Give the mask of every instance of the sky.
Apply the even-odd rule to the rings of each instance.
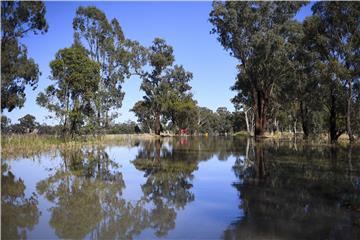
[[[199,106],[205,106],[214,111],[219,107],[226,107],[231,111],[235,110],[230,100],[236,93],[230,90],[235,81],[237,60],[229,55],[217,40],[215,35],[210,33],[212,26],[208,20],[212,2],[108,2],[82,2],[46,2],[46,17],[49,27],[48,33],[41,35],[28,34],[22,41],[28,48],[28,54],[39,66],[41,73],[37,89],[33,92],[30,87],[26,88],[26,101],[24,107],[15,109],[11,112],[3,111],[5,115],[11,119],[12,123],[16,123],[17,119],[27,114],[31,114],[35,116],[38,122],[52,125],[58,122],[54,119],[47,118],[51,113],[36,104],[36,96],[51,84],[49,63],[53,60],[56,52],[61,49],[71,46],[73,39],[72,21],[79,6],[95,6],[104,12],[109,20],[117,18],[122,28],[126,38],[139,41],[142,45],[147,47],[151,45],[154,38],[159,37],[164,38],[168,44],[174,47],[175,64],[182,64],[187,71],[193,72],[193,78],[190,83],[194,97]],[[141,80],[137,77],[132,77],[124,82],[123,89],[125,95],[122,107],[117,111],[120,115],[114,122],[124,122],[128,120],[136,121],[135,115],[129,111],[137,101],[141,100],[144,94],[140,89]],[[301,9],[295,18],[300,21],[311,14],[311,3]]]

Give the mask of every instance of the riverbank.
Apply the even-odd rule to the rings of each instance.
[[[329,138],[328,134],[324,133],[311,136],[306,140],[303,139],[303,133],[300,132],[295,134],[292,132],[279,132],[273,133],[267,132],[261,137],[259,138],[266,140],[266,139],[273,140],[283,140],[287,141],[291,140],[291,141],[295,140],[300,141],[313,142],[317,144],[328,144],[329,142]],[[342,144],[346,144],[350,142],[349,140],[349,136],[346,134],[342,134],[338,139],[338,143]],[[253,137],[253,135],[245,131],[241,131],[233,134],[234,137]],[[359,137],[355,136],[355,140],[354,144],[360,144]]]
[[[50,135],[22,134],[24,135],[11,134],[13,135],[1,135],[1,155],[2,159],[14,157],[26,157],[35,155],[40,153],[44,151],[49,151],[54,149],[69,148],[79,146],[109,144],[109,143],[118,144],[123,144],[130,143],[137,140],[148,140],[162,138],[156,135],[150,134],[114,134],[95,136],[84,136],[78,137],[74,139],[65,139],[58,136]]]
[[[41,153],[45,151],[60,149],[66,150],[74,147],[111,144],[118,145],[134,144],[135,141],[161,139],[167,137],[175,137],[175,135],[163,135],[159,136],[154,134],[111,134],[95,136],[90,135],[86,136],[79,136],[74,139],[70,139],[66,140],[58,136],[50,135],[24,134],[22,135],[1,135],[1,155],[2,159],[33,156]],[[301,134],[297,134],[295,139],[293,133],[285,132],[284,133],[270,134],[266,134],[261,140],[265,142],[268,141],[295,141],[298,143],[303,143],[311,145],[329,145],[329,142],[325,134],[314,137],[304,141]],[[349,144],[348,137],[344,135],[339,138],[338,144],[343,145]],[[235,137],[252,137],[246,132],[239,132],[232,135]],[[354,144],[355,145],[360,145],[359,139]]]

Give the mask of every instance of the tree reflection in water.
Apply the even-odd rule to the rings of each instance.
[[[27,230],[32,230],[34,226],[38,223],[40,212],[38,209],[38,200],[36,195],[34,192],[30,198],[25,197],[25,189],[26,187],[23,180],[20,177],[18,180],[10,170],[7,164],[3,163],[1,166],[1,213],[1,239],[27,239]]]
[[[238,159],[233,168],[238,180],[233,185],[239,192],[241,203],[239,207],[244,211],[244,216],[239,220],[233,223],[224,231],[223,238],[228,239],[343,239],[358,239],[360,235],[360,154],[358,150],[356,156],[351,148],[345,149],[337,147],[314,147],[294,145],[294,149],[287,146],[259,143],[252,144],[248,142],[253,150],[248,153],[246,159]],[[357,156],[356,160],[348,157]]]
[[[144,171],[147,180],[141,187],[143,195],[138,201],[128,201],[121,195],[126,185],[116,163],[110,159],[104,148],[100,147],[93,147],[86,150],[80,148],[76,148],[69,151],[60,152],[63,163],[53,175],[37,184],[38,193],[45,196],[49,201],[53,202],[55,206],[50,209],[51,213],[50,224],[59,238],[82,238],[86,237],[104,239],[112,239],[121,238],[130,239],[139,234],[145,229],[153,229],[156,236],[161,237],[166,236],[169,230],[175,228],[176,210],[184,208],[187,203],[194,200],[194,195],[190,192],[192,176],[192,172],[197,169],[197,162],[188,158],[183,160],[182,156],[188,155],[183,153],[174,151],[171,145],[166,145],[159,141],[148,141],[140,144],[138,155],[133,162],[137,169]]]
[[[133,163],[137,169],[144,171],[147,178],[146,183],[141,186],[144,195],[143,198],[145,202],[154,204],[154,207],[150,212],[150,217],[151,227],[155,229],[155,235],[159,237],[166,236],[169,230],[175,228],[176,210],[184,208],[186,204],[194,200],[194,194],[190,190],[192,186],[191,182],[193,178],[192,174],[197,168],[197,164],[196,160],[185,158],[186,154],[174,150],[174,148],[164,146],[160,140],[155,141],[144,142]]]

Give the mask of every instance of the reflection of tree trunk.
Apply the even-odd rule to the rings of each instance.
[[[256,171],[256,178],[259,179],[259,180],[264,178],[265,177],[265,173],[264,156],[264,151],[263,147],[261,143],[257,142],[256,144],[255,142],[255,153]]]
[[[352,144],[350,144],[348,151],[348,162],[349,170],[348,168],[349,172],[349,176],[351,182],[352,180],[352,168],[353,170],[352,163]]]
[[[155,143],[155,157],[156,161],[160,161],[161,157],[161,145],[162,145],[160,140],[156,140]]]
[[[333,166],[335,169],[335,167],[337,163],[337,147],[333,145],[331,145],[330,150],[330,159]]]

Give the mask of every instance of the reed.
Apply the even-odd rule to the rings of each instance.
[[[98,145],[106,144],[107,145],[127,145],[131,144],[135,141],[144,140],[150,140],[158,137],[153,135],[147,134],[128,134],[110,135],[88,136],[80,136],[73,139],[65,139],[61,137],[52,135],[42,135],[30,134],[18,135],[12,134],[14,135],[1,135],[1,158],[5,159],[23,157],[28,157],[40,154],[40,153],[53,150],[70,148],[75,146]]]

